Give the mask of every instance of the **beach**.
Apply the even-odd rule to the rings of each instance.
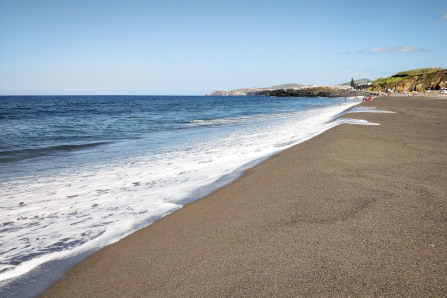
[[[341,117],[364,119],[381,125],[339,125],[307,141],[285,150],[244,173],[241,178],[203,198],[188,204],[169,215],[92,255],[74,267],[41,297],[176,297],[273,296],[287,297],[308,296],[328,297],[339,296],[447,296],[447,290],[447,153],[447,99],[442,97],[378,97],[361,105],[396,113],[351,113]]]

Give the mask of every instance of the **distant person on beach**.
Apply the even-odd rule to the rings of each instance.
[[[363,97],[363,100],[361,101],[372,101],[372,93],[370,93],[368,97]]]
[[[371,101],[372,99],[372,94],[370,94],[369,97],[365,97],[364,96],[363,101]]]

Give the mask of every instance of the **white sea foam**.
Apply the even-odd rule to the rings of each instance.
[[[359,112],[376,113],[394,113],[396,112],[381,110],[377,110],[376,107],[355,107],[349,111],[350,113]]]
[[[328,129],[341,123],[362,124],[372,124],[362,120],[346,119],[331,121],[332,117],[359,103],[346,102],[339,105],[298,112],[275,115],[275,121],[231,132],[222,136],[180,145],[171,151],[158,154],[149,154],[134,160],[125,159],[120,163],[97,165],[78,171],[68,170],[56,176],[48,175],[35,180],[23,179],[0,185],[2,201],[0,212],[2,223],[2,252],[0,256],[0,281],[4,281],[21,275],[50,260],[61,259],[99,248],[118,240],[132,232],[151,223],[155,220],[182,207],[183,202],[199,188],[210,186],[221,177],[232,173],[247,163],[267,157],[321,133]],[[22,263],[14,267],[6,260],[13,260]],[[252,121],[242,117],[233,121]],[[203,125],[205,120],[192,123]]]
[[[370,122],[362,119],[358,119],[345,118],[341,118],[336,120],[336,122],[339,124],[349,124],[366,125],[381,125],[378,123]]]

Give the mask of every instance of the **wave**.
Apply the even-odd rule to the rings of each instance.
[[[364,112],[371,113],[396,113],[392,111],[380,110],[378,110],[374,107],[354,107],[347,113],[355,113],[359,112],[360,113]]]
[[[199,119],[190,121],[185,124],[188,126],[216,126],[234,123],[238,123],[247,121],[248,120],[254,117],[238,117],[234,118],[206,119]]]
[[[51,146],[42,148],[23,149],[19,150],[13,150],[0,152],[0,163],[5,163],[21,161],[27,159],[35,158],[39,157],[59,155],[68,152],[82,150],[103,145],[109,144],[112,142],[95,142],[97,143],[75,144],[71,144]]]
[[[293,115],[300,112],[292,111],[294,112],[287,112],[275,114],[262,114],[246,116],[242,116],[229,118],[202,119],[198,119],[189,121],[184,124],[190,126],[216,126],[230,124],[247,123],[245,122],[254,121],[265,120],[288,116]]]
[[[353,106],[333,116],[327,123],[338,121],[341,116],[346,114],[353,113],[394,113],[396,112],[381,110],[376,110],[376,108],[374,107],[363,107]],[[362,123],[358,123],[356,124],[360,124]]]

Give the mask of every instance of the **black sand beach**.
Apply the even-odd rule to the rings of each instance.
[[[381,126],[370,126],[343,124],[279,154],[246,172],[242,178],[206,197],[189,204],[168,216],[114,244],[104,248],[76,266],[42,296],[45,297],[177,297],[268,296],[292,297],[307,296],[329,297],[338,296],[427,296],[446,297],[447,291],[447,99],[423,97],[381,97],[361,105],[395,112],[395,114],[365,113],[344,115],[349,118],[365,119]]]

